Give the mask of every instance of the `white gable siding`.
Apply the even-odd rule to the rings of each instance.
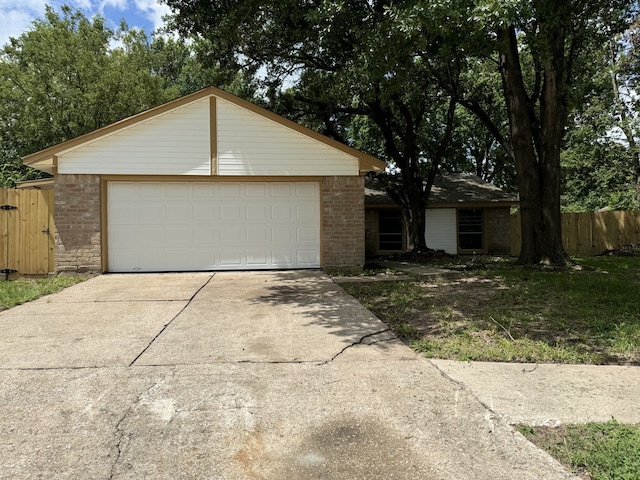
[[[210,132],[209,99],[205,98],[166,113],[99,139],[60,155],[58,159],[58,172],[62,174],[121,174],[210,175]]]
[[[359,175],[359,163],[355,157],[317,141],[278,123],[222,99],[217,99],[218,167],[218,175]]]
[[[443,250],[449,254],[457,254],[457,242],[456,209],[450,208],[445,208],[441,209],[426,209],[426,227],[425,238],[427,246],[432,249]]]

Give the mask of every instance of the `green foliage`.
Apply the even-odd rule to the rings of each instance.
[[[545,450],[571,469],[575,473],[587,471],[593,480],[634,480],[640,477],[640,425],[633,425],[621,424],[614,419],[603,423],[592,422],[582,425],[568,425],[552,429],[541,427],[518,426],[518,431],[541,448]]]
[[[126,29],[126,24],[116,33],[107,28],[102,18],[87,19],[79,12],[64,6],[59,13],[47,6],[45,18],[34,21],[32,27],[18,38],[13,38],[0,51],[0,159],[3,186],[11,186],[18,180],[37,177],[38,173],[20,166],[19,157],[94,130],[162,103],[179,95],[179,89],[164,80],[153,71],[152,50],[144,31]]]
[[[0,306],[7,308],[33,300],[44,295],[52,294],[86,279],[85,277],[77,276],[55,276],[57,277],[34,279],[25,279],[23,278],[12,281],[0,281]]]

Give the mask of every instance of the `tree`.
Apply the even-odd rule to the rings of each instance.
[[[17,38],[13,38],[0,51],[0,152],[4,184],[11,186],[17,180],[35,177],[38,173],[21,165],[19,157],[91,131],[160,104],[178,95],[178,89],[164,81],[152,71],[151,51],[146,35],[141,31],[127,29],[125,24],[118,33],[106,28],[103,18],[86,19],[81,13],[64,6],[59,14],[48,6],[44,19],[34,21],[32,28]],[[120,47],[111,48],[111,42],[119,40]]]
[[[404,5],[394,9],[382,1],[360,2],[338,2],[323,0],[307,2],[288,0],[265,2],[254,0],[239,0],[223,2],[164,0],[174,11],[173,26],[182,34],[205,42],[210,46],[209,57],[225,69],[263,75],[263,83],[271,108],[345,143],[357,144],[356,126],[378,134],[379,141],[372,145],[399,173],[399,182],[388,181],[388,191],[398,203],[409,226],[411,240],[416,250],[425,250],[425,215],[430,189],[436,174],[448,153],[453,133],[457,100],[455,95],[442,89],[438,83],[444,78],[455,83],[460,70],[456,62],[441,52],[443,33],[437,22],[421,25],[421,29],[406,29]]]
[[[519,185],[522,224],[522,252],[519,259],[523,263],[545,263],[563,265],[571,263],[562,245],[560,203],[561,177],[560,156],[568,115],[577,100],[572,97],[572,89],[581,63],[586,62],[592,52],[590,46],[603,44],[611,35],[611,29],[621,28],[626,10],[632,6],[631,2],[557,0],[553,2],[534,0],[524,4],[518,20],[497,25],[496,32],[504,94],[511,128],[511,137]],[[533,61],[533,88],[528,91],[524,76],[521,48],[525,43]]]
[[[522,239],[520,262],[565,265],[571,263],[562,246],[560,215],[560,156],[569,115],[578,105],[574,82],[592,56],[594,46],[600,46],[629,23],[636,2],[617,0],[512,0],[507,2],[458,0],[339,2],[329,0],[261,2],[257,0],[239,0],[224,2],[164,0],[174,10],[174,25],[180,33],[207,38],[220,61],[230,68],[252,67],[255,72],[264,71],[272,91],[278,91],[284,78],[293,84],[294,99],[303,103],[306,117],[313,116],[326,132],[349,141],[349,124],[355,115],[366,115],[378,128],[386,155],[401,172],[402,188],[395,192],[411,220],[411,236],[418,247],[423,246],[422,231],[429,180],[447,154],[454,131],[457,103],[480,119],[508,158],[513,158],[521,201]],[[473,72],[487,71],[486,65],[495,65],[500,84],[500,98],[479,89]],[[428,137],[442,147],[430,151]],[[505,117],[510,128],[505,133]]]

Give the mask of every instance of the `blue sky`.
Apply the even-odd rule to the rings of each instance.
[[[88,18],[99,13],[107,19],[108,26],[113,29],[118,27],[121,19],[125,19],[129,26],[143,28],[149,33],[163,25],[162,16],[169,13],[168,6],[159,4],[157,0],[16,0],[0,0],[0,46],[6,44],[10,37],[17,37],[28,28],[33,20],[44,17],[46,3],[58,10],[61,5],[66,4],[75,9],[80,9]]]

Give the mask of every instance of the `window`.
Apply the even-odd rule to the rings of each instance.
[[[462,209],[458,211],[458,248],[461,250],[484,250],[483,231],[483,209]]]
[[[379,210],[378,217],[378,229],[379,241],[378,250],[383,251],[402,251],[404,246],[403,237],[403,225],[401,212],[397,210]]]

